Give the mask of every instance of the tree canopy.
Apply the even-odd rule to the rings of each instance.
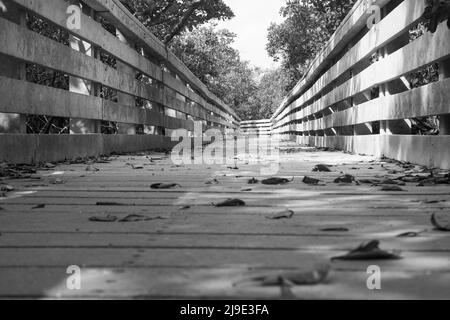
[[[276,61],[281,61],[283,69],[288,73],[291,79],[289,87],[291,89],[302,76],[306,68],[327,41],[332,35],[356,1],[357,0],[288,0],[285,6],[281,8],[280,13],[285,19],[281,24],[272,24],[269,29],[267,48],[268,53]]]
[[[202,25],[212,20],[225,20],[234,17],[233,11],[221,0],[122,0],[120,1],[145,25],[157,36],[168,44],[175,36],[186,30],[190,31],[194,28]]]

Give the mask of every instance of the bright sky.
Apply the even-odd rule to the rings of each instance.
[[[269,57],[265,48],[267,41],[267,30],[272,22],[280,23],[283,19],[279,14],[280,8],[285,4],[286,0],[224,0],[225,3],[232,9],[236,17],[228,21],[219,22],[218,28],[225,28],[237,34],[237,38],[234,47],[240,51],[242,60],[248,60],[253,65],[265,69],[277,66],[277,64]]]

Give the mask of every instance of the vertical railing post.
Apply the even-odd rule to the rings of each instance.
[[[135,107],[136,103],[135,97],[126,93],[118,92],[117,95],[118,103],[124,105],[128,107]],[[118,133],[126,135],[133,135],[137,133],[136,126],[135,124],[118,123]],[[136,75],[135,70],[124,63],[120,61],[117,61],[117,71],[121,74],[126,74],[131,75],[134,79]],[[116,37],[122,42],[133,48],[133,44],[129,42],[120,30],[116,28]]]
[[[80,119],[70,118],[70,134],[85,134],[100,133],[100,123],[96,120]],[[85,95],[96,95],[98,90],[98,86],[94,86],[94,82],[73,76],[69,76],[69,91],[72,92]],[[70,47],[74,50],[78,51],[90,57],[95,57],[94,45],[79,38],[71,34],[70,33],[69,38]],[[82,13],[89,15],[93,18],[95,18],[95,14],[88,6],[82,5]],[[79,1],[73,0],[69,3],[79,6],[81,6]],[[84,106],[87,108],[90,106]]]
[[[0,113],[0,133],[8,133],[25,134],[27,130],[26,125],[26,116],[21,114],[4,113]],[[25,63],[10,57],[1,55],[0,75],[10,78],[21,80],[26,80],[26,65]],[[26,13],[15,6],[11,2],[7,2],[7,12],[0,11],[0,17],[4,18],[21,26],[26,27]]]
[[[447,115],[443,115],[439,116],[439,131],[440,135],[450,135],[450,114],[445,114]],[[449,59],[439,63],[439,80],[441,81],[445,79],[450,77],[450,59]]]

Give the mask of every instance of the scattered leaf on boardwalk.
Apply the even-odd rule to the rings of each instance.
[[[126,206],[126,204],[114,202],[97,202],[96,205],[99,206]]]
[[[328,232],[349,232],[349,229],[344,227],[333,227],[329,228],[324,228],[319,231]]]
[[[93,166],[87,166],[86,169],[86,171],[95,172],[97,172],[101,170]]]
[[[131,165],[134,170],[139,170],[144,169],[144,167],[140,165],[135,165],[133,164]]]
[[[382,191],[392,191],[397,192],[404,191],[401,187],[394,185],[390,185],[388,186],[383,186],[381,190]]]
[[[185,206],[183,206],[178,209],[180,210],[187,210],[191,208],[191,206],[187,205]]]
[[[177,188],[177,187],[181,188],[181,185],[174,183],[159,183],[151,185],[151,189],[168,189]]]
[[[399,255],[400,251],[394,251],[390,252],[382,250],[379,247],[380,242],[377,240],[373,240],[362,244],[359,247],[342,256],[334,257],[333,256],[332,260],[388,260],[399,259],[403,258]]]
[[[105,216],[99,217],[93,217],[89,218],[90,221],[95,222],[115,222],[119,219],[115,216],[109,215]]]
[[[0,206],[0,211],[3,211],[5,209],[1,207]]]
[[[219,181],[216,179],[212,179],[207,181],[204,183],[207,185],[215,185],[219,184]]]
[[[163,220],[167,219],[167,218],[160,216],[154,217],[142,216],[144,215],[131,214],[122,219],[119,220],[119,222],[139,222],[157,220]]]
[[[317,179],[308,177],[309,176],[305,176],[303,180],[303,183],[310,185],[318,185],[321,181]]]
[[[431,221],[433,225],[437,230],[442,231],[450,231],[450,215],[447,213],[433,213],[431,217]]]
[[[265,185],[283,185],[293,181],[294,179],[294,178],[291,180],[284,178],[278,178],[274,177],[276,178],[271,178],[263,180],[262,181],[261,183]]]
[[[254,178],[253,178],[249,180],[248,183],[249,184],[258,184],[259,182],[260,181]]]
[[[357,180],[362,184],[372,184],[377,185],[381,183],[381,180],[371,179],[360,179],[362,180]]]
[[[46,168],[51,169],[56,167],[54,164],[50,163],[45,163],[44,166]]]
[[[331,172],[330,166],[322,164],[319,164],[315,166],[313,170],[315,172]]]
[[[266,275],[252,277],[236,282],[235,286],[259,285],[260,286],[279,286],[283,284],[283,282],[289,284],[293,286],[311,285],[315,285],[319,284],[323,282],[327,279],[331,269],[329,265],[324,265],[322,266],[316,266],[313,270],[304,272],[271,273]]]
[[[402,182],[400,182],[390,179],[386,178],[388,179],[383,179],[385,180],[381,181],[381,184],[388,185],[398,185]]]
[[[216,207],[234,207],[245,206],[246,204],[243,200],[237,199],[229,199],[222,202],[216,204],[214,203],[212,204]]]
[[[335,179],[334,182],[337,183],[345,183],[349,184],[354,182],[355,180],[355,179],[352,175],[346,174],[342,176]]]
[[[37,205],[31,209],[41,209],[46,207],[46,205],[44,204],[41,204]]]
[[[10,185],[1,185],[0,187],[0,191],[7,192],[9,192],[14,191],[14,187]]]
[[[244,188],[240,190],[243,192],[249,192],[253,190],[250,188]]]
[[[294,211],[286,209],[286,210],[281,211],[265,217],[268,219],[275,220],[286,219],[290,219],[293,217],[294,213]]]
[[[281,299],[286,300],[295,300],[299,298],[292,292],[292,287],[295,285],[288,280],[282,277],[280,277],[280,285],[281,295]]]
[[[399,238],[410,238],[417,237],[421,234],[427,231],[425,230],[417,232],[414,231],[402,233],[396,236]]]
[[[57,185],[60,185],[65,184],[65,181],[58,178],[53,180],[52,179],[51,184]]]

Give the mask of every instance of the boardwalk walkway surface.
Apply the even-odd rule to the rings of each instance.
[[[295,178],[293,182],[278,186],[257,184],[249,185],[248,180],[254,177],[260,180],[260,166],[238,163],[239,169],[230,169],[226,165],[198,166],[175,166],[165,154],[150,153],[112,157],[103,163],[60,164],[46,171],[39,170],[34,176],[42,179],[21,179],[0,181],[16,188],[0,200],[0,297],[89,298],[280,298],[280,286],[264,287],[257,285],[240,285],[240,280],[250,276],[288,271],[308,271],[318,264],[330,263],[332,270],[328,279],[319,285],[293,287],[291,292],[300,299],[335,298],[371,299],[406,298],[450,298],[450,238],[448,233],[433,230],[430,220],[431,213],[450,211],[450,189],[448,185],[420,187],[415,183],[408,183],[399,191],[381,191],[382,187],[369,184],[338,184],[333,181],[346,172],[360,180],[404,177],[410,169],[417,173],[423,169],[340,152],[304,148],[285,142],[281,148],[281,167],[277,176]],[[380,239],[382,249],[401,250],[403,259],[384,261],[330,261],[331,257],[342,255],[366,240]],[[82,290],[68,290],[66,286],[67,268],[72,265],[81,266]],[[367,290],[367,267],[377,265],[382,269],[381,290]],[[122,219],[131,214],[145,216],[154,220],[133,222],[91,222],[93,217],[113,216]],[[220,208],[210,205],[228,198],[239,198],[246,202],[246,207]],[[270,220],[266,217],[287,208],[296,212],[291,219]],[[179,183],[181,188],[166,190],[152,190],[149,185],[160,182]],[[317,163],[333,164],[332,172],[311,172]],[[426,230],[416,238],[397,238],[400,233]],[[304,176],[320,179],[324,182],[314,186],[302,183]],[[323,229],[341,227],[349,230],[324,231]]]

